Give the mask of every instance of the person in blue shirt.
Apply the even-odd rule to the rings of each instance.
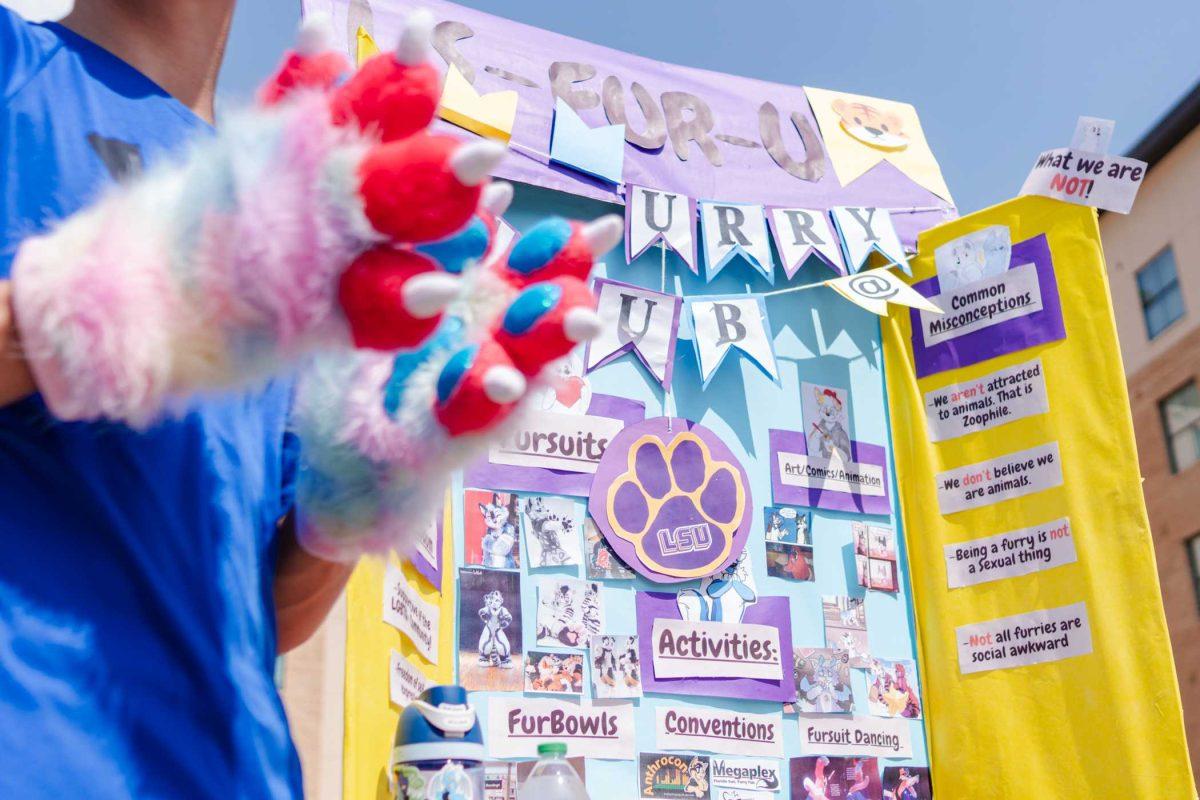
[[[315,559],[297,546],[289,518],[296,448],[287,430],[291,382],[278,380],[262,390],[195,402],[187,413],[139,432],[115,423],[65,423],[51,418],[22,361],[9,303],[11,262],[21,241],[87,205],[111,182],[124,180],[212,130],[215,83],[235,0],[78,0],[63,24],[33,25],[0,7],[0,470],[0,797],[170,797],[287,798],[301,796],[300,766],[272,675],[275,656],[306,639],[338,597],[351,567]]]

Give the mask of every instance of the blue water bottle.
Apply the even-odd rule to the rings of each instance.
[[[393,793],[396,800],[483,800],[485,752],[482,732],[473,707],[468,703],[466,690],[456,685],[430,687],[405,708],[398,721],[391,758],[391,772]]]

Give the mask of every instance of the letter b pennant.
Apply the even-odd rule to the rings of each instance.
[[[743,352],[775,382],[779,381],[777,364],[773,351],[771,330],[763,298],[757,295],[739,298],[727,297],[691,298],[687,301],[695,346],[703,384],[705,388],[729,351],[734,348]]]

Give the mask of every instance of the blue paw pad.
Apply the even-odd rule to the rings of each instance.
[[[448,272],[458,275],[473,262],[483,256],[489,246],[489,232],[485,223],[478,217],[473,217],[464,229],[447,238],[418,246],[417,251],[434,259]]]
[[[561,287],[551,283],[535,285],[524,290],[510,305],[504,316],[502,326],[507,333],[515,335],[523,334],[557,306],[562,296]]]
[[[509,267],[519,273],[527,275],[545,266],[567,245],[572,233],[572,226],[566,219],[559,217],[552,217],[537,224],[520,238],[514,246],[508,260]]]
[[[479,345],[471,345],[458,351],[449,359],[439,375],[437,383],[437,395],[439,403],[446,403],[472,366],[479,349]]]

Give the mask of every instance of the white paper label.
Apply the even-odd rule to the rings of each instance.
[[[782,714],[753,714],[698,707],[682,706],[673,708],[657,707],[656,712],[656,747],[660,750],[694,750],[752,756],[783,757]]]
[[[567,743],[569,754],[591,758],[632,760],[636,755],[633,704],[625,702],[589,706],[551,700],[517,696],[495,695],[488,700],[488,735],[486,740],[489,755],[494,758],[514,758],[537,757],[537,744],[551,741]]]
[[[524,417],[513,432],[490,450],[489,459],[493,464],[530,467],[539,467],[577,473],[594,473],[608,443],[625,426],[621,420],[607,417],[541,411]]]
[[[440,620],[437,606],[427,602],[408,583],[400,569],[390,563],[386,567],[383,596],[383,619],[410,639],[422,655],[436,665],[439,624]]]
[[[1100,208],[1124,214],[1129,213],[1147,171],[1147,163],[1131,158],[1079,151],[1068,148],[1058,148],[1042,152],[1020,190],[1020,195],[1036,194],[1076,204]]]
[[[756,797],[760,795],[769,796],[780,791],[784,783],[779,762],[767,759],[755,758],[727,758],[713,755],[710,760],[710,782],[715,789],[739,789],[744,792],[736,797]],[[727,795],[715,794],[717,798]]]
[[[885,487],[882,467],[878,465],[830,459],[783,451],[778,451],[777,456],[780,479],[783,485],[856,494],[862,496],[885,496]]]
[[[939,473],[936,477],[938,499],[941,512],[947,514],[992,504],[1059,486],[1063,481],[1057,441],[1037,447]]]
[[[436,569],[439,567],[439,558],[437,552],[438,524],[437,520],[431,520],[427,526],[420,532],[414,542],[414,548],[417,553]]]
[[[1002,322],[1037,312],[1042,310],[1042,299],[1036,266],[1030,262],[1009,269],[1000,275],[984,279],[934,296],[929,299],[945,313],[939,315],[925,311],[919,311],[924,344],[929,347]]]
[[[415,666],[398,651],[392,650],[390,656],[389,687],[390,698],[392,703],[399,706],[406,706],[414,700],[428,687],[434,685],[434,681],[430,680]]]
[[[801,755],[857,756],[873,756],[887,758],[907,758],[912,756],[912,750],[908,719],[887,719],[874,717],[809,715],[801,714],[799,720]]]
[[[1086,603],[1080,602],[1056,608],[1036,611],[959,627],[956,631],[960,672],[965,674],[1062,660],[1093,652]]]
[[[1062,518],[1044,524],[944,546],[949,587],[957,588],[1040,571],[1075,562],[1077,557],[1069,520]]]
[[[654,673],[657,678],[703,677],[741,677],[774,680],[783,680],[783,672],[778,628],[765,625],[676,620],[659,618],[654,620],[652,649]]]
[[[710,796],[712,800],[774,800],[778,797],[775,793],[765,790],[756,790],[740,788],[713,786],[710,789]]]
[[[931,441],[938,442],[980,431],[991,430],[1013,421],[1048,412],[1049,408],[1043,369],[1039,358],[985,375],[969,383],[953,384],[926,393],[924,399]]]

